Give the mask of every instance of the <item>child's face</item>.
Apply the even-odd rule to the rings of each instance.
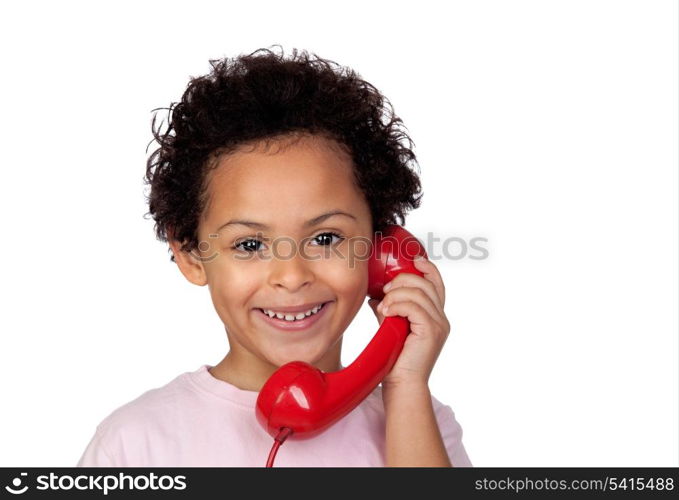
[[[222,158],[209,179],[209,202],[199,228],[200,258],[176,259],[186,277],[195,284],[208,285],[215,309],[225,326],[229,340],[231,363],[259,375],[268,376],[276,367],[293,360],[306,361],[326,371],[339,370],[342,335],[366,299],[368,276],[366,252],[373,235],[370,209],[362,193],[353,183],[351,158],[327,140],[319,137],[305,137],[279,151],[276,146],[270,151],[246,149]],[[267,324],[260,309],[323,303],[326,310],[312,326],[302,331],[284,331]],[[305,226],[306,222],[330,211],[341,211],[354,216],[334,215],[313,226]],[[268,228],[255,228],[240,224],[222,225],[235,219],[261,223]],[[347,258],[352,250],[362,258]],[[335,232],[341,239],[326,233]]]

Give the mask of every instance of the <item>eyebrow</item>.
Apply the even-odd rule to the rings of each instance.
[[[355,216],[349,213],[339,210],[332,210],[332,211],[325,213],[311,219],[303,224],[304,228],[312,227],[319,224],[332,216],[343,215],[356,220]],[[253,228],[266,230],[271,229],[267,225],[259,222],[243,220],[241,219],[232,219],[219,227],[216,231],[217,232],[230,225],[242,225]]]

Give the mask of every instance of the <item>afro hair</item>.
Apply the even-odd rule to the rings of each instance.
[[[198,247],[198,226],[208,202],[208,171],[216,165],[215,159],[245,144],[252,144],[300,134],[320,135],[334,140],[352,156],[355,183],[363,193],[370,207],[374,232],[383,231],[387,224],[403,224],[407,211],[419,207],[422,195],[420,180],[413,167],[419,169],[411,140],[389,102],[374,86],[360,78],[356,72],[329,60],[294,49],[290,58],[269,49],[259,49],[248,55],[209,61],[213,70],[204,76],[192,77],[180,101],[165,108],[169,115],[167,130],[162,134],[154,113],[151,125],[152,133],[159,146],[148,158],[144,183],[150,185],[150,193],[146,198],[149,208],[147,215],[154,217],[156,238],[167,243],[171,238],[180,242],[182,251],[190,252]]]

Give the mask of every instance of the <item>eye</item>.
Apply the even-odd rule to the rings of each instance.
[[[336,233],[332,232],[325,232],[320,234],[313,239],[316,241],[321,240],[326,242],[329,244],[321,244],[321,246],[327,246],[332,244],[332,238],[333,236],[337,238],[341,241],[343,237]]]
[[[236,243],[232,248],[238,250],[244,249],[243,250],[248,253],[258,252],[260,249],[257,245],[262,243],[261,241],[251,238],[247,238],[249,239],[242,240]],[[249,245],[244,247],[241,245],[247,245],[245,244]]]
[[[262,241],[252,238],[248,238],[239,241],[233,245],[232,249],[241,250],[247,253],[251,253],[260,252]],[[335,237],[340,241],[344,239],[342,236],[334,232],[324,232],[313,238],[312,241],[320,242],[320,246],[328,246],[333,244],[332,238]]]

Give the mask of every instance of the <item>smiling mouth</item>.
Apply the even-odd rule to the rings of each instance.
[[[313,331],[314,326],[320,324],[326,320],[326,315],[332,314],[327,311],[331,308],[331,304],[335,301],[329,301],[321,304],[316,313],[309,314],[300,319],[291,319],[279,318],[275,315],[271,317],[258,307],[254,309],[264,323],[277,331],[290,333],[299,332]],[[287,317],[293,317],[291,312]]]
[[[321,303],[318,305],[305,312],[275,312],[272,310],[265,310],[261,308],[256,308],[267,318],[274,320],[279,320],[291,323],[301,322],[320,313],[330,301]]]

